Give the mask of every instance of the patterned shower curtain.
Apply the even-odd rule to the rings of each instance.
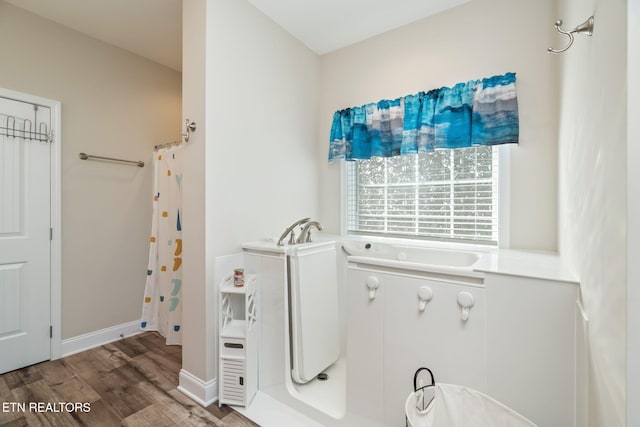
[[[181,345],[182,306],[181,301],[182,269],[181,211],[182,207],[182,146],[175,146],[154,151],[154,182],[152,226],[150,240],[149,259],[143,304],[141,330],[155,330],[165,337],[167,345]]]

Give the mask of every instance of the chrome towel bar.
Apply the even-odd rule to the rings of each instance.
[[[111,161],[133,164],[137,165],[139,167],[144,167],[144,162],[142,161],[134,161],[115,158],[99,156],[86,154],[87,153],[79,153],[79,158],[82,160],[95,159]]]

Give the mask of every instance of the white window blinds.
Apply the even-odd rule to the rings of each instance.
[[[490,146],[480,146],[468,148],[440,150],[412,155],[407,155],[350,162],[346,163],[347,207],[347,231],[353,233],[395,235],[399,237],[411,237],[492,244],[496,246],[498,239],[498,148]]]

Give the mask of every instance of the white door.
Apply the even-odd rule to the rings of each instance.
[[[51,144],[46,139],[42,141],[37,132],[47,133],[50,129],[51,113],[49,108],[12,100],[0,97],[0,374],[9,371],[50,359],[50,285],[51,279],[50,264],[50,160]]]

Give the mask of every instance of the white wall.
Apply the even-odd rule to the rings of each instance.
[[[627,67],[628,91],[627,106],[627,210],[627,260],[637,260],[640,256],[640,201],[637,196],[640,192],[640,131],[640,123],[637,119],[640,115],[640,0],[628,0]],[[640,264],[636,262],[627,262],[627,370],[626,374],[627,422],[628,426],[640,425],[640,335],[638,331],[640,327],[640,312],[636,309],[640,304],[640,290],[637,285],[640,281]]]
[[[153,145],[174,140],[179,126],[181,103],[180,73],[89,37],[0,1],[0,86],[10,89],[61,101],[62,111],[62,339],[140,319],[147,263],[151,213],[151,153]],[[148,165],[142,168],[119,164],[79,160],[78,152],[144,161]]]
[[[205,382],[215,380],[216,330],[216,308],[215,257],[239,252],[242,242],[278,235],[293,221],[304,216],[317,217],[316,121],[317,117],[318,57],[247,2],[234,0],[184,0],[183,5],[184,41],[184,116],[199,123],[192,143],[188,144],[185,168],[185,189],[194,184],[184,196],[184,275],[183,300],[185,304],[183,347],[183,368]]]
[[[557,103],[554,59],[545,52],[553,40],[554,0],[475,0],[453,9],[326,55],[321,58],[321,90],[318,137],[318,153],[320,173],[320,217],[331,232],[340,231],[340,164],[327,165],[328,142],[332,113],[338,109],[400,96],[511,71],[516,72],[519,101],[521,144],[511,150],[511,221],[510,225],[511,247],[550,250],[557,249]]]
[[[182,290],[183,306],[182,369],[203,380],[209,380],[214,377],[215,349],[215,338],[212,327],[206,328],[207,320],[214,316],[213,309],[207,302],[211,297],[212,289],[207,296],[207,277],[211,272],[206,264],[207,242],[205,238],[208,229],[205,222],[205,204],[207,197],[205,191],[205,157],[207,149],[207,129],[205,117],[206,85],[205,79],[207,0],[184,0],[183,5],[183,105],[183,125],[186,118],[196,123],[197,128],[184,148],[183,197],[183,219],[182,223],[183,243],[183,284]]]
[[[195,330],[184,346],[185,366],[207,381],[214,377],[215,287],[212,268],[214,256],[237,251],[241,241],[278,233],[287,224],[300,216],[318,216],[331,232],[339,231],[339,167],[325,164],[330,118],[336,109],[509,71],[517,71],[521,119],[521,145],[512,150],[511,204],[511,247],[556,250],[558,243],[556,222],[559,218],[561,251],[573,260],[583,282],[583,299],[591,320],[591,371],[590,426],[624,425],[624,377],[625,165],[625,108],[622,102],[603,102],[624,99],[624,1],[563,0],[558,15],[555,1],[476,0],[450,11],[404,27],[322,57],[317,77],[317,58],[245,2],[226,0],[185,0],[198,5],[184,19],[198,31],[206,32],[206,43],[199,38],[193,50],[205,50],[191,59],[199,70],[205,69],[201,57],[206,56],[206,77],[193,86],[196,109],[203,101],[194,91],[206,90],[205,117],[190,152],[191,179],[202,179],[191,195],[192,222],[190,236],[192,283],[189,321]],[[581,21],[596,10],[596,34],[589,40],[580,35],[573,48],[560,58],[546,53],[546,48],[565,42],[554,34],[552,23],[560,15],[568,25]],[[319,78],[319,111],[315,115],[313,103],[315,79]],[[314,149],[309,142],[314,136],[319,143]],[[557,143],[559,119],[563,124],[559,132],[561,143]],[[563,63],[558,84],[558,64]],[[206,14],[206,23],[195,19]]]
[[[595,13],[595,26],[593,37],[578,36],[572,48],[564,54],[555,58],[560,64],[560,136],[559,140],[560,188],[560,253],[570,259],[580,277],[582,300],[589,319],[590,364],[589,387],[589,426],[625,426],[626,265],[626,116],[626,0],[561,0],[559,4],[559,14],[569,27],[579,24]]]
[[[207,212],[207,222],[213,224],[216,256],[239,250],[239,244],[245,241],[268,236],[278,236],[289,224],[302,217],[317,217],[316,119],[317,121],[319,59],[316,55],[246,1],[218,0],[211,3],[213,11],[208,22],[208,60],[207,77],[208,87],[207,122],[212,131],[211,140],[214,148],[206,166],[214,172],[207,184],[214,187],[212,209]]]

